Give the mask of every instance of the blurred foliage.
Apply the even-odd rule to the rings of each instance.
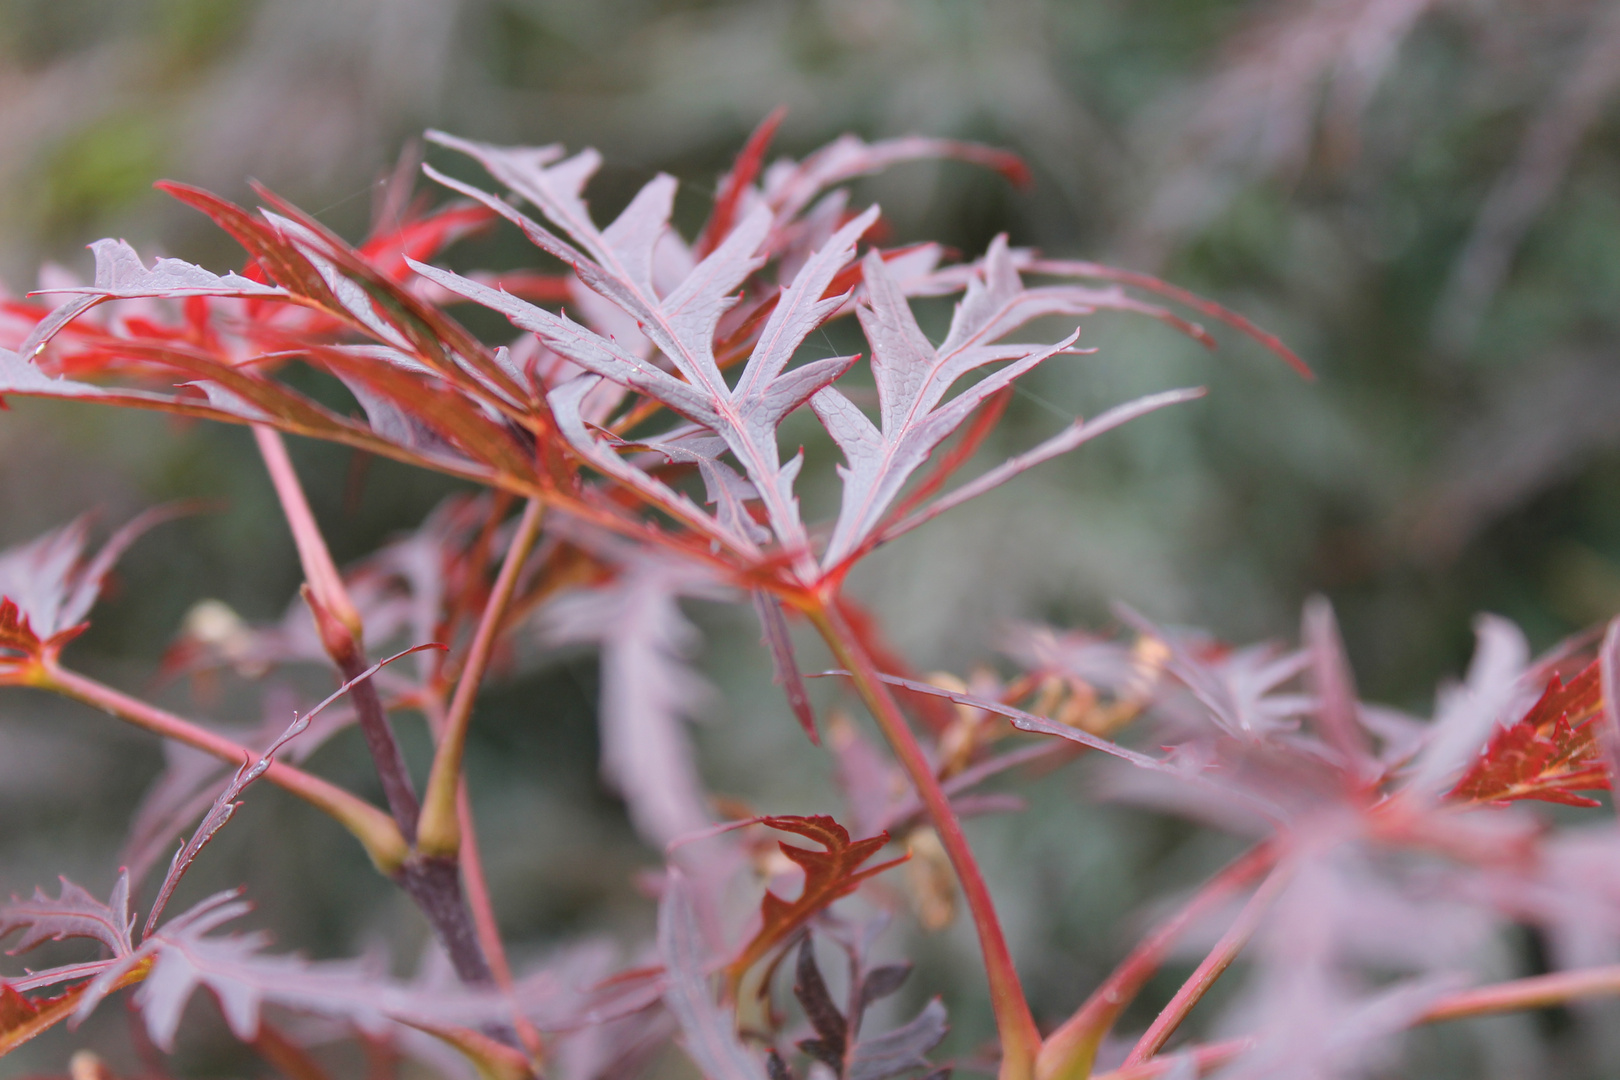
[[[875,557],[855,585],[921,667],[964,667],[991,655],[998,618],[1104,623],[1114,600],[1239,641],[1293,633],[1302,598],[1323,591],[1337,604],[1367,694],[1423,709],[1436,679],[1466,661],[1474,612],[1501,611],[1544,646],[1620,609],[1620,2],[1612,0],[572,0],[0,0],[0,275],[21,291],[46,259],[86,271],[81,243],[108,234],[223,269],[240,255],[208,225],[146,189],[166,175],[244,199],[255,176],[353,237],[364,231],[372,189],[408,138],[431,124],[477,139],[599,146],[609,164],[592,192],[600,209],[616,207],[655,169],[710,186],[753,123],[778,102],[790,106],[780,148],[797,154],[844,130],[972,137],[1024,153],[1037,181],[1022,192],[959,165],[907,166],[866,183],[899,240],[934,237],[976,253],[997,231],[1056,255],[1118,261],[1220,299],[1285,337],[1320,373],[1308,386],[1230,334],[1211,358],[1155,326],[1098,318],[1086,333],[1101,354],[1052,365],[1031,381],[987,455],[1025,446],[1070,418],[1153,388],[1207,382],[1208,400],[1131,426]],[[244,433],[20,402],[0,426],[0,541],[12,543],[97,504],[117,521],[139,506],[180,495],[225,498],[227,512],[173,526],[135,550],[84,649],[107,674],[141,683],[190,604],[217,595],[250,617],[273,618],[296,588],[296,561]],[[480,714],[472,771],[490,776],[487,838],[503,912],[537,943],[582,926],[645,925],[629,875],[650,862],[595,781],[591,662],[576,656],[514,683]],[[1209,851],[1180,851],[1176,831],[1117,810],[1075,809],[1073,777],[1041,787],[1031,816],[975,825],[1042,1011],[1064,1008],[1120,950],[1105,933],[1148,895],[1213,864]],[[0,886],[17,889],[66,871],[99,888],[123,818],[158,756],[148,745],[56,703],[7,699],[4,719],[63,769],[29,777],[0,763]],[[741,613],[704,611],[711,668],[728,701],[701,740],[716,785],[786,810],[826,807],[825,761],[787,779],[758,762],[804,754]],[[341,877],[387,913],[365,926],[327,883],[327,850],[270,854],[247,816],[198,878],[251,887],[292,943],[335,952],[410,924],[409,912],[355,866]],[[338,554],[352,557],[418,520],[447,484],[374,462],[356,499],[348,452],[322,446],[294,448]],[[920,985],[954,971],[969,1037],[978,983],[961,919]],[[528,249],[506,233],[468,248],[467,263],[514,263]],[[363,784],[357,741],[323,755],[322,766]],[[57,1061],[68,1042],[43,1040],[35,1062]],[[300,812],[271,792],[254,795],[278,815]]]

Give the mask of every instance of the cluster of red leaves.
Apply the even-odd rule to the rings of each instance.
[[[1611,766],[1599,739],[1604,708],[1599,662],[1595,660],[1564,684],[1555,674],[1541,697],[1518,722],[1498,730],[1478,758],[1446,797],[1460,804],[1504,804],[1517,800],[1539,800],[1575,806],[1598,806],[1598,801],[1576,793],[1611,788]]]

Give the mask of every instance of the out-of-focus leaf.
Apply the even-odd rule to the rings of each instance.
[[[343,1020],[371,1033],[386,1033],[397,1023],[454,1035],[456,1029],[508,1024],[518,1008],[545,1030],[579,1025],[581,1004],[598,1020],[617,1015],[612,1006],[591,1003],[544,970],[519,981],[512,993],[459,985],[429,986],[393,980],[373,962],[311,961],[295,955],[271,955],[263,951],[269,940],[264,933],[215,934],[219,928],[252,910],[235,890],[213,895],[170,920],[128,954],[101,963],[93,978],[73,991],[75,1023],[90,1015],[109,994],[134,983],[142,983],[135,999],[149,1035],[161,1049],[171,1049],[183,1010],[197,989],[206,988],[215,996],[233,1033],[246,1042],[256,1038],[264,1005],[273,1005],[303,1013]],[[621,1008],[629,1010],[645,1008],[647,994],[641,994]]]
[[[1261,740],[1298,729],[1301,717],[1310,711],[1311,701],[1306,695],[1284,689],[1310,666],[1311,658],[1305,650],[1285,651],[1270,643],[1231,649],[1190,638],[1185,634],[1165,631],[1121,604],[1116,608],[1139,632],[1163,643],[1170,654],[1165,669],[1190,690],[1207,712],[1207,717],[1225,733],[1242,739]]]
[[[883,1035],[861,1040],[853,1050],[847,1074],[848,1080],[880,1080],[916,1069],[926,1069],[929,1065],[925,1055],[941,1042],[948,1031],[946,1009],[936,997],[910,1022]]]
[[[709,253],[720,240],[730,233],[741,201],[749,193],[762,166],[769,145],[786,114],[786,107],[778,107],[757,125],[737,157],[731,169],[721,181],[708,219],[694,246],[694,255],[701,257]]]
[[[553,642],[590,641],[601,647],[602,685],[600,715],[603,776],[626,801],[633,823],[647,841],[661,848],[677,838],[707,828],[712,820],[684,723],[713,692],[687,662],[700,637],[679,609],[679,597],[685,593],[705,593],[713,583],[671,560],[646,558],[622,566],[617,579],[599,588],[577,590],[561,595],[543,610],[543,634]]]
[[[787,161],[775,163],[766,170],[762,183],[763,197],[783,222],[803,212],[821,192],[855,178],[880,172],[902,162],[938,158],[956,158],[995,169],[1017,184],[1028,183],[1028,169],[1017,155],[972,143],[915,136],[909,136],[868,143],[852,135],[844,135],[796,163]]]
[[[766,1072],[737,1040],[732,1017],[717,1005],[705,966],[706,952],[685,876],[672,867],[666,875],[658,922],[658,946],[668,979],[663,1001],[679,1022],[685,1048],[707,1080],[761,1080]]]
[[[753,593],[754,605],[762,627],[763,639],[771,654],[775,681],[782,687],[791,709],[813,745],[820,746],[820,737],[816,729],[814,713],[796,658],[786,620],[780,601],[766,593],[757,590]]]
[[[1437,797],[1464,771],[1504,717],[1510,715],[1515,702],[1534,698],[1535,686],[1523,683],[1530,649],[1522,631],[1508,620],[1485,614],[1475,622],[1477,645],[1464,682],[1459,686],[1444,688],[1437,703],[1435,715],[1424,745],[1414,761],[1406,790]]]
[[[1380,772],[1378,761],[1372,756],[1359,716],[1359,703],[1341,635],[1330,603],[1324,597],[1314,597],[1306,603],[1304,614],[1304,637],[1312,685],[1317,698],[1314,716],[1324,741],[1337,752],[1347,773],[1360,774],[1369,780]]]
[[[862,1011],[875,1002],[896,993],[911,974],[913,967],[909,962],[879,966],[866,973],[862,981],[857,1001]]]
[[[16,653],[17,657],[0,656],[0,675],[10,668],[26,670],[29,662],[54,654],[85,629],[85,621],[117,559],[151,526],[193,510],[188,504],[178,504],[146,511],[115,532],[94,556],[85,557],[89,520],[87,516],[0,553],[0,650]]]
[[[815,1038],[800,1040],[797,1045],[802,1051],[826,1065],[842,1078],[848,1046],[849,1023],[833,1001],[817,964],[812,939],[807,933],[801,940],[797,955],[793,992],[816,1034]]]
[[[40,999],[30,999],[14,990],[9,984],[0,981],[0,1057],[71,1016],[74,1012],[85,989],[83,984],[58,995]]]

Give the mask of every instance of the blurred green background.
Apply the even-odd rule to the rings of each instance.
[[[1112,600],[1237,641],[1294,634],[1302,599],[1318,591],[1335,601],[1364,693],[1426,713],[1436,682],[1465,665],[1476,611],[1509,615],[1542,647],[1620,611],[1620,4],[1610,0],[690,0],[0,0],[0,281],[21,293],[48,260],[87,273],[85,242],[107,234],[223,270],[241,255],[205,221],[149,190],[168,176],[248,201],[247,177],[260,179],[353,238],[364,234],[375,186],[407,141],[429,125],[485,140],[598,146],[607,162],[592,197],[611,210],[660,168],[704,193],[766,111],[790,107],[777,149],[798,155],[847,130],[871,138],[912,132],[979,139],[1024,154],[1036,180],[1024,191],[962,165],[907,165],[858,188],[882,204],[898,241],[936,238],[974,255],[999,231],[1053,255],[1114,261],[1219,299],[1284,337],[1319,373],[1309,385],[1231,332],[1214,357],[1153,323],[1099,315],[1084,330],[1097,355],[1062,359],[1031,378],[989,454],[1013,452],[1071,419],[1148,390],[1203,383],[1208,399],[1134,424],[876,556],[853,583],[920,668],[963,668],[991,656],[1001,621],[1029,617],[1103,627]],[[133,550],[77,661],[121,685],[143,688],[190,605],[217,596],[251,619],[277,617],[297,588],[296,559],[245,434],[147,417],[18,401],[0,421],[0,542],[11,544],[96,506],[115,524],[146,504],[199,495],[226,499],[226,511],[168,526]],[[480,718],[472,768],[489,794],[480,808],[504,919],[533,948],[582,929],[643,930],[651,917],[628,877],[653,862],[595,776],[594,661],[584,653],[549,658],[493,695]],[[1190,879],[1219,856],[1143,815],[1088,806],[1064,777],[1037,785],[1030,815],[975,825],[1041,1010],[1056,1015],[1124,949],[1118,929],[1141,898]],[[161,762],[156,747],[78,708],[13,691],[0,698],[0,889],[23,889],[62,872],[101,892],[129,810]],[[421,934],[412,913],[327,829],[275,794],[259,793],[198,870],[195,889],[247,880],[283,944],[330,956]],[[713,786],[782,810],[828,809],[827,761],[805,749],[774,692],[746,610],[694,609],[709,638],[702,663],[726,694],[698,741]],[[294,447],[338,556],[351,559],[417,521],[452,484],[378,462],[353,500],[345,450]],[[929,979],[958,981],[963,1046],[988,1032],[963,924],[931,944]],[[80,1038],[121,1039],[121,1017],[100,1017],[101,1035],[52,1034],[22,1062],[55,1069]],[[195,1074],[238,1067],[224,1035],[187,1044]],[[365,785],[356,743],[340,742],[321,758],[323,769]],[[473,249],[497,264],[521,260],[524,247],[507,235]],[[812,507],[830,491],[826,459],[805,488]],[[1515,1053],[1501,1053],[1473,1075],[1513,1075]],[[184,685],[152,691],[189,708]],[[217,706],[258,715],[246,694]]]

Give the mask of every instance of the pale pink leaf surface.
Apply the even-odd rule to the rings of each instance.
[[[476,158],[494,175],[535,205],[579,246],[570,245],[495,198],[453,181],[445,181],[517,222],[535,242],[572,265],[583,283],[623,309],[684,378],[679,380],[575,323],[446,272],[419,267],[426,276],[447,288],[504,312],[521,328],[537,333],[549,347],[590,371],[649,394],[722,437],[754,484],[779,542],[794,551],[807,545],[791,490],[795,466],[781,464],[774,431],[784,417],[844,371],[855,358],[828,358],[787,370],[804,337],[833,315],[847,298],[823,296],[835,275],[853,258],[855,243],[878,216],[874,207],[841,227],[799,268],[770,315],[734,389],[728,385],[713,355],[715,329],[738,289],[763,262],[758,253],[771,223],[763,207],[743,217],[713,252],[662,297],[652,279],[654,249],[666,231],[675,182],[662,176],[649,183],[612,225],[600,231],[591,220],[580,194],[598,159],[585,153],[550,167],[534,166],[532,154],[445,138],[439,140]]]
[[[189,511],[181,505],[145,511],[114,533],[94,556],[85,556],[90,520],[88,514],[25,543],[0,552],[0,596],[14,602],[35,633],[45,638],[78,625],[92,609],[115,562],[151,526]]]
[[[32,897],[25,901],[13,896],[10,902],[0,906],[0,939],[20,929],[23,933],[7,952],[12,955],[28,951],[45,942],[74,938],[89,938],[101,942],[115,958],[125,956],[135,950],[131,935],[134,918],[130,912],[130,879],[128,873],[121,873],[107,902],[99,901],[86,890],[65,878],[60,879],[60,895],[53,899],[36,887]]]
[[[666,874],[658,921],[658,947],[669,980],[663,1000],[678,1022],[685,1049],[706,1080],[765,1080],[765,1071],[735,1037],[735,1021],[717,1005],[708,970],[709,958],[688,883],[680,871],[671,867]]]
[[[763,213],[749,216],[665,298],[656,296],[640,258],[626,259],[609,237],[618,224],[599,234],[569,199],[558,198],[552,186],[540,185],[533,189],[543,209],[591,250],[610,261],[605,265],[575,263],[582,281],[635,316],[645,334],[686,378],[678,380],[623,348],[566,319],[446,272],[420,266],[418,270],[447,288],[504,312],[521,328],[538,334],[547,346],[588,370],[647,394],[722,437],[755,485],[779,541],[791,549],[803,549],[807,543],[791,488],[797,466],[780,462],[774,431],[784,417],[844,371],[855,358],[831,358],[784,370],[806,335],[836,311],[844,298],[821,299],[833,276],[853,257],[855,242],[877,216],[874,208],[841,229],[802,269],[773,310],[734,390],[724,381],[713,352],[714,330],[738,287],[760,265],[754,256],[768,223]],[[561,401],[553,390],[552,402],[570,442],[603,468],[602,455],[575,419],[583,389]],[[648,227],[642,220],[624,233],[645,237]],[[624,213],[648,214],[639,197]],[[650,205],[667,215],[665,199]]]
[[[698,633],[680,610],[678,600],[683,593],[705,593],[714,587],[693,570],[670,560],[646,557],[625,564],[616,580],[602,587],[565,593],[544,608],[542,634],[552,642],[591,642],[600,646],[602,772],[605,780],[625,798],[633,824],[647,841],[660,849],[681,836],[707,828],[712,821],[685,724],[712,698],[712,690],[688,662],[699,641]]]
[[[879,425],[875,425],[840,392],[829,387],[815,394],[810,403],[846,457],[840,513],[822,563],[830,569],[851,555],[876,531],[904,484],[932,453],[986,398],[1074,343],[1074,333],[1054,345],[998,344],[1000,340],[1031,320],[1045,315],[1082,314],[1092,310],[1060,289],[1025,290],[1008,255],[1004,238],[997,238],[959,303],[946,339],[936,350],[921,331],[899,285],[878,255],[869,252],[862,265],[865,293],[856,311],[872,349],[871,365],[876,379],[880,408]],[[1001,361],[1009,362],[946,402],[945,397],[959,379],[978,368]]]
[[[246,278],[234,273],[219,275],[193,264],[170,258],[157,258],[151,268],[146,267],[137,252],[124,240],[102,239],[89,245],[95,257],[95,280],[92,286],[50,289],[54,293],[82,294],[106,299],[142,297],[177,298],[191,296],[270,297],[284,298],[289,295],[285,289]]]

